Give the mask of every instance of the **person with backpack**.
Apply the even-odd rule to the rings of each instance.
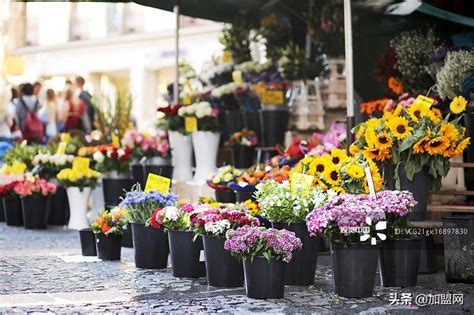
[[[15,105],[16,107],[16,117],[19,128],[21,131],[24,139],[30,141],[28,142],[44,143],[45,139],[44,126],[38,116],[38,112],[41,107],[38,100],[33,94],[34,92],[33,85],[29,83],[25,83],[21,88],[21,95],[18,99]]]
[[[95,114],[95,110],[94,106],[92,102],[92,97],[89,92],[84,90],[85,79],[81,76],[77,76],[75,79],[75,84],[79,92],[78,98],[85,104],[86,108],[86,115],[81,118],[83,122],[84,130],[88,133],[94,128]]]

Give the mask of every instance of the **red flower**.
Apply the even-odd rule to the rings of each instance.
[[[154,228],[160,228],[161,225],[160,225],[158,221],[156,221],[156,219],[158,212],[162,210],[161,208],[157,208],[152,215],[150,219],[150,225]]]

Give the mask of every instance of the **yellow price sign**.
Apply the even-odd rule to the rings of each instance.
[[[300,173],[293,173],[291,179],[291,189],[293,190],[297,188],[295,187],[301,187],[302,190],[303,188],[304,193],[308,194],[312,186],[313,180],[314,180],[314,176],[304,174]]]
[[[234,82],[238,84],[242,84],[243,83],[242,72],[243,71],[238,70],[236,70],[232,72],[232,77]]]
[[[183,99],[183,104],[186,105],[190,105],[192,102],[192,100],[190,96],[186,94]]]
[[[434,99],[427,97],[426,97],[422,95],[417,95],[419,96],[415,99],[414,103],[419,104],[424,106],[429,107],[434,104]]]
[[[113,133],[111,134],[112,140],[113,147],[114,146],[118,148],[122,145],[120,145],[120,140],[118,136],[115,134]]]
[[[67,143],[62,141],[59,144],[57,151],[57,154],[60,155],[65,155],[66,153]]]
[[[228,63],[233,61],[232,52],[231,52],[227,50],[226,49],[223,53],[222,59],[223,63]]]
[[[265,90],[265,91],[262,96],[262,102],[263,104],[272,105],[283,105],[284,103],[284,95],[283,91],[279,90]]]
[[[70,142],[71,137],[69,133],[62,133],[60,137],[61,141],[61,142],[65,142],[66,143]]]
[[[85,170],[89,169],[90,164],[90,160],[89,158],[81,157],[75,157],[73,161],[73,169],[76,170]]]
[[[198,131],[198,122],[196,117],[185,117],[185,131],[189,133],[195,132]]]
[[[157,191],[161,193],[166,196],[169,192],[171,182],[170,178],[165,177],[161,176],[151,173],[149,173],[147,179],[147,181],[145,187],[145,192],[153,191]]]

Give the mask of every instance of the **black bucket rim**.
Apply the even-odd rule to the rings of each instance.
[[[452,219],[459,220],[464,220],[468,219],[469,220],[474,219],[474,214],[465,214],[467,215],[451,216],[443,217],[442,220],[454,220]]]

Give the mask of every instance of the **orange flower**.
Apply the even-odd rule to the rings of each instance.
[[[107,233],[110,229],[111,227],[106,223],[105,223],[101,225],[101,229],[102,233]]]
[[[400,81],[395,78],[391,76],[388,80],[388,88],[397,95],[399,95],[403,93],[403,85]]]

